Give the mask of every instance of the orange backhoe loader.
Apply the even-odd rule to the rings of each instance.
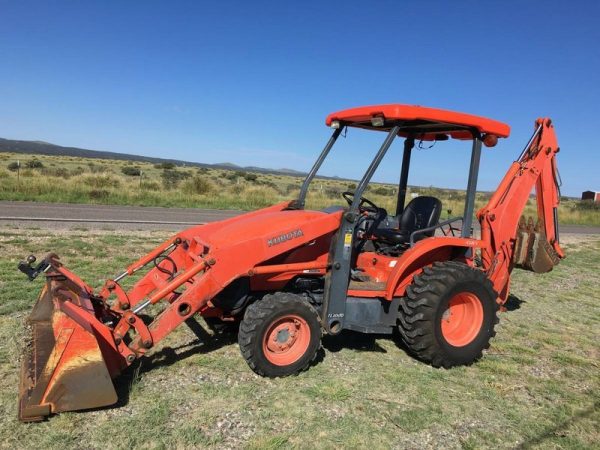
[[[417,358],[438,368],[469,364],[481,357],[495,333],[497,314],[509,296],[511,270],[516,267],[546,273],[565,256],[559,245],[557,214],[559,195],[556,155],[559,151],[551,119],[537,119],[533,135],[486,205],[476,213],[481,235],[477,238],[472,227],[478,173],[482,144],[490,148],[509,135],[510,127],[500,122],[467,114],[417,106],[393,104],[348,109],[328,115],[326,123],[334,132],[301,186],[299,198],[218,222],[195,226],[177,234],[95,290],[61,264],[56,254],[50,254],[37,263],[32,255],[18,267],[32,280],[43,273],[46,282],[28,320],[33,336],[23,358],[18,414],[22,421],[38,421],[53,413],[111,405],[118,400],[112,380],[184,322],[199,333],[195,315],[212,321],[239,322],[238,346],[252,370],[266,377],[288,376],[307,368],[315,358],[323,333],[335,335],[346,329],[366,333],[390,334],[397,329],[407,349]],[[463,216],[440,221],[441,203],[438,198],[423,196],[405,202],[411,154],[416,141],[444,141],[452,138],[473,143]],[[308,187],[339,136],[348,127],[384,132],[385,139],[355,190],[342,194],[349,207],[332,207],[320,211],[304,210]],[[385,154],[396,138],[403,138],[403,155],[395,212],[387,212],[362,195]],[[538,221],[519,219],[534,188],[536,192]],[[119,282],[134,275],[140,279],[127,291]]]

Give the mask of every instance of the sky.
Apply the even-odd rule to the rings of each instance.
[[[38,140],[60,145],[210,163],[231,162],[239,165],[308,170],[332,132],[323,124],[327,113],[350,107],[386,103],[407,103],[462,111],[503,121],[511,125],[511,136],[493,148],[484,148],[478,188],[492,191],[531,135],[536,117],[552,117],[561,149],[558,161],[563,181],[563,194],[577,196],[584,190],[600,190],[600,159],[596,131],[600,131],[600,2],[594,1],[375,1],[312,2],[258,1],[101,1],[0,1],[0,138]],[[416,151],[408,183],[416,185],[461,188],[466,186],[470,144],[441,142],[431,149]],[[359,179],[385,136],[351,129],[319,173]],[[373,179],[397,183],[402,144],[398,139]]]

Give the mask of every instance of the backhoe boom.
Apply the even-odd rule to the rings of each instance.
[[[559,243],[557,212],[560,199],[556,161],[556,155],[559,151],[552,121],[548,118],[539,118],[535,124],[535,132],[518,159],[511,166],[487,205],[477,213],[482,232],[482,240],[487,244],[482,250],[482,263],[502,301],[507,301],[510,271],[516,266],[537,272],[548,272],[564,255]],[[527,223],[522,217],[523,211],[534,187],[536,192],[538,222],[534,226],[532,218]]]

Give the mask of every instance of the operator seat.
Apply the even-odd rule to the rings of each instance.
[[[409,242],[411,234],[415,231],[431,227],[437,224],[441,215],[442,205],[441,201],[435,197],[427,196],[420,196],[411,200],[402,213],[398,218],[398,228],[378,228],[373,231],[372,235],[377,239],[394,245],[405,244]],[[430,237],[434,235],[435,229],[415,236],[415,242],[426,237]]]

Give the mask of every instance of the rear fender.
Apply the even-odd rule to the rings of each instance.
[[[412,281],[414,275],[422,271],[423,268],[432,264],[437,261],[445,261],[462,257],[466,259],[466,254],[469,249],[474,250],[485,246],[484,242],[476,239],[453,237],[433,237],[418,242],[417,244],[408,250],[399,258],[398,262],[392,271],[388,280],[386,288],[386,299],[391,301],[395,297],[404,295],[406,288]]]

